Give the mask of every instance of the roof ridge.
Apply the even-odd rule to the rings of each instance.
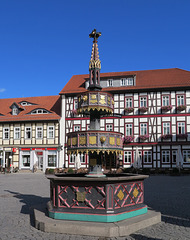
[[[39,98],[52,97],[59,97],[59,93],[58,95],[54,95],[44,96],[39,96],[25,97],[11,98],[0,98],[0,100],[15,100],[13,99],[17,100],[15,99],[21,99],[19,101],[23,99],[24,101],[24,99],[28,99],[33,98],[34,99],[35,98]]]

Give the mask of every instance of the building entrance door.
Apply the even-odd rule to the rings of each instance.
[[[43,170],[43,152],[37,152],[38,164],[38,169]]]
[[[5,169],[9,171],[11,166],[11,161],[12,155],[11,157],[11,152],[5,152]]]

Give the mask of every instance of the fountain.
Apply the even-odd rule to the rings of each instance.
[[[125,229],[127,225],[129,229],[130,222],[126,223],[126,219],[135,219],[141,222],[141,224],[135,227],[135,230],[145,227],[160,221],[160,214],[156,221],[152,220],[145,223],[135,218],[142,215],[147,216],[147,206],[144,202],[144,180],[149,176],[143,175],[121,173],[105,174],[102,170],[102,165],[104,161],[105,154],[117,156],[123,152],[122,134],[118,132],[100,131],[100,118],[104,116],[113,114],[114,104],[113,95],[107,92],[102,91],[100,84],[100,75],[101,63],[99,57],[97,39],[102,35],[94,29],[89,36],[94,39],[91,58],[89,66],[89,86],[88,90],[78,96],[78,113],[81,114],[89,115],[90,119],[90,130],[86,131],[71,132],[67,134],[67,154],[75,154],[84,153],[89,155],[89,172],[86,174],[72,174],[58,173],[54,175],[46,175],[50,182],[50,202],[48,202],[48,217],[55,221],[60,219],[64,222],[57,231],[66,233],[102,236],[119,236],[130,233],[125,231],[121,232],[121,228],[114,233],[112,231],[116,227],[115,223],[121,221]],[[107,224],[115,224],[113,225],[98,225],[98,231],[94,223],[98,224],[102,223]],[[101,232],[102,227],[108,228],[110,233],[106,233],[105,229]],[[52,222],[53,226],[62,223],[58,222]],[[88,226],[94,227],[85,229]],[[40,225],[37,221],[38,229]],[[92,221],[94,225],[90,225]]]

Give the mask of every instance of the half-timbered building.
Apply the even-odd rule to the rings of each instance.
[[[176,161],[177,151],[179,148],[183,156],[184,164],[184,168],[190,168],[190,72],[182,69],[175,68],[171,69],[166,69],[104,73],[100,73],[100,83],[102,90],[110,93],[114,95],[114,112],[113,116],[103,117],[100,124],[101,130],[123,132],[124,156],[120,155],[117,160],[122,167],[126,168],[132,166],[134,159],[135,153],[137,146],[141,159],[143,168],[172,168],[176,167]],[[88,89],[90,76],[86,75],[76,75],[72,77],[60,93],[62,100],[62,109],[61,132],[60,140],[65,147],[61,155],[61,161],[68,167],[74,167],[75,155],[68,157],[65,143],[67,140],[67,133],[73,131],[79,131],[88,130],[90,122],[88,116],[78,114],[76,110],[78,105],[78,95],[85,92]],[[88,167],[88,156],[83,153],[80,156],[82,167]],[[106,168],[114,167],[114,163],[110,159],[106,159]]]
[[[47,168],[55,168],[59,166],[58,160],[59,158],[59,151],[60,147],[59,140],[60,103],[60,96],[49,96],[45,97],[33,97],[5,99],[0,99],[0,151],[1,169],[11,171],[17,168],[20,169],[33,171],[38,169],[43,171]]]

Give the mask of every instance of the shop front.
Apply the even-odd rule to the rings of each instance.
[[[49,168],[57,168],[58,166],[58,152],[57,148],[21,148],[20,151],[20,164],[19,169],[26,170],[37,171],[37,170],[45,172],[46,169]]]

